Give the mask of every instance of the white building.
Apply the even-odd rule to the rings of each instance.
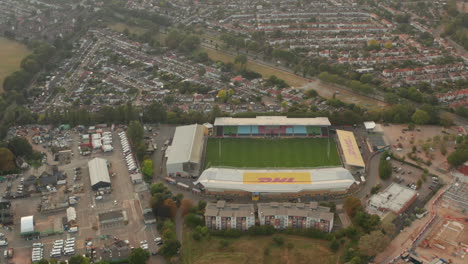
[[[418,194],[417,191],[395,183],[393,183],[385,189],[385,190],[370,197],[368,204],[371,209],[385,212],[388,211],[394,212],[396,214],[400,214],[406,210],[416,199]]]
[[[34,233],[35,231],[35,227],[34,216],[30,215],[32,216],[29,216],[21,217],[21,227],[20,225],[21,234],[27,234]]]
[[[244,231],[255,225],[255,210],[253,204],[228,204],[224,201],[221,200],[215,203],[208,203],[205,209],[205,223],[208,228],[216,230],[235,229],[242,230]]]
[[[204,141],[204,135],[205,127],[201,125],[195,124],[194,125],[180,126],[176,128],[175,134],[171,145],[166,151],[166,156],[167,158],[166,165],[168,175],[191,176],[198,176],[201,164]]]

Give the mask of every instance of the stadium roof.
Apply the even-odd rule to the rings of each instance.
[[[362,167],[366,167],[364,162],[358,146],[355,138],[353,133],[349,131],[340,130],[336,130],[338,137],[339,142],[344,155],[345,163],[352,166]]]
[[[243,118],[221,117],[217,117],[213,125],[218,126],[241,126],[245,125],[276,126],[282,125],[286,126],[290,125],[317,126],[330,126],[331,124],[327,117],[305,118],[289,118],[285,116],[258,116],[255,118]]]
[[[292,193],[304,191],[331,190],[346,189],[350,187],[355,181],[353,177],[349,171],[341,167],[330,168],[291,170],[282,169],[280,170],[238,169],[218,168],[210,168],[204,171],[195,184],[199,183],[209,190],[217,189],[222,190],[237,190],[251,192],[288,193]]]
[[[93,186],[98,183],[100,182],[111,183],[107,166],[107,162],[105,159],[99,158],[94,158],[94,159],[88,162],[89,172],[90,172],[91,186]]]
[[[192,125],[180,126],[176,128],[175,134],[173,139],[172,144],[168,150],[167,156],[168,158],[167,163],[169,164],[191,162],[196,163],[200,163],[201,158],[203,149],[204,126],[196,124]]]
[[[21,225],[20,227],[22,235],[24,233],[29,233],[34,232],[34,216],[30,215],[32,216],[29,216],[21,217]]]
[[[406,206],[408,202],[409,202],[417,195],[417,191],[400,185],[393,182],[389,187],[382,192],[376,194],[372,196],[369,200],[369,204],[373,207],[377,208],[386,209],[397,213]]]

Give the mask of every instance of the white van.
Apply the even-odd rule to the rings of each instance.
[[[73,249],[71,250],[66,250],[64,253],[64,255],[74,255],[75,254],[75,250]]]
[[[34,243],[32,244],[33,248],[42,248],[43,246],[43,244],[41,243]]]

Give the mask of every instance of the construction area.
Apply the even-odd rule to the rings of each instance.
[[[467,216],[468,202],[468,182],[458,181],[449,188],[440,201],[437,211],[437,217],[432,225],[426,233],[424,238],[415,250],[419,257],[424,260],[429,261],[435,258],[442,259],[455,264],[467,263],[468,243],[468,220]]]

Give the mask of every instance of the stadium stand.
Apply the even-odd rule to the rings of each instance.
[[[239,126],[237,130],[238,131],[238,135],[250,135],[251,133],[251,126]]]
[[[224,136],[225,135],[237,135],[238,131],[238,127],[236,126],[227,126],[223,127]]]
[[[307,129],[307,134],[310,135],[318,136],[322,135],[322,132],[320,127],[316,127],[308,126]]]
[[[328,118],[318,117],[320,118],[290,118],[283,116],[261,116],[254,118],[237,118],[225,117],[217,118],[214,123],[216,136],[221,137],[252,136],[275,137],[273,136],[304,137],[327,137],[330,124]]]

